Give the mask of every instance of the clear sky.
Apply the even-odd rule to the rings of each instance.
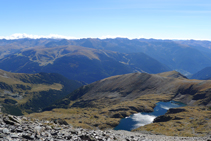
[[[42,35],[46,36],[52,34],[60,35],[78,38],[91,37],[113,37],[117,36],[121,37],[138,38],[176,39],[186,39],[211,40],[211,0],[0,0],[0,37],[9,36],[16,33],[25,33],[31,35]]]

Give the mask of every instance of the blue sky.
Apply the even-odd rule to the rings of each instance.
[[[211,0],[0,0],[0,37],[9,36],[16,33],[25,33],[31,35],[42,35],[46,36],[52,34],[61,35],[71,37],[80,38],[93,37],[91,38],[102,37],[114,37],[145,38],[170,39],[188,39],[211,40]]]

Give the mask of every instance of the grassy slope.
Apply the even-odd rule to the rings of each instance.
[[[171,113],[169,112],[163,116],[162,117],[172,118],[170,119],[172,120],[168,120],[161,122],[157,122],[147,125],[138,128],[132,131],[146,131],[151,132],[157,134],[161,134],[173,136],[205,136],[210,134],[211,132],[210,126],[211,124],[211,110],[206,107],[196,107],[186,106],[188,107],[180,108],[175,108],[178,109],[184,109],[184,111],[177,113]]]
[[[118,125],[121,118],[128,116],[134,113],[141,112],[152,112],[154,107],[157,102],[162,101],[166,101],[170,99],[171,99],[171,97],[164,95],[161,96],[157,95],[149,95],[147,96],[142,96],[135,100],[122,102],[114,105],[106,106],[100,105],[101,108],[95,107],[82,107],[84,108],[79,107],[63,108],[56,108],[50,111],[46,111],[41,113],[35,113],[28,115],[30,117],[34,117],[44,119],[42,118],[46,119],[59,118],[64,119],[69,123],[76,127],[80,127],[92,129],[98,128],[103,129],[112,128]],[[70,106],[75,103],[73,102],[68,105]],[[148,97],[154,97],[154,99],[153,100]]]
[[[3,106],[2,110],[4,112],[19,115],[23,113],[27,113],[36,112],[45,107],[51,104],[57,100],[62,98],[75,89],[81,86],[82,85],[78,82],[66,79],[66,78],[58,74],[38,73],[40,74],[21,74],[11,73],[1,70],[0,71],[0,91],[1,93],[0,98],[0,102],[1,102]],[[14,106],[19,112],[16,112],[17,110],[13,110]]]

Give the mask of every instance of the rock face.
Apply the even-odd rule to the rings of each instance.
[[[155,123],[156,122],[164,122],[168,121],[172,119],[172,117],[164,115],[160,116],[159,116],[155,118],[153,122]]]
[[[167,112],[167,114],[174,114],[186,111],[184,108],[170,108]]]
[[[4,117],[3,116],[3,121],[7,124],[13,125],[17,125],[21,124],[21,119],[15,116],[9,115]]]
[[[105,130],[107,131],[97,130],[89,130],[81,128],[74,128],[70,125],[61,125],[60,120],[45,121],[45,120],[40,121],[40,120],[23,117],[19,117],[8,115],[0,115],[0,140],[3,141],[26,141],[30,140],[43,141],[63,141],[67,140],[76,141],[110,141],[114,140],[123,141],[159,141],[170,140],[174,141],[181,140],[201,140],[201,141],[205,140],[209,140],[209,138],[207,137],[196,138],[180,137],[172,137],[157,135],[153,135],[138,133],[123,131]],[[55,124],[55,121],[58,121],[57,124]],[[65,124],[65,121],[61,122]],[[8,122],[8,118],[9,120],[11,122]]]
[[[64,125],[68,125],[68,124],[65,120],[59,119],[54,119],[52,120],[55,124]]]
[[[181,108],[172,108],[170,109],[169,109],[165,115],[163,115],[159,116],[154,119],[153,123],[160,122],[164,122],[172,120],[178,120],[182,119],[182,118],[175,116],[174,117],[167,115],[170,114],[174,114],[186,111],[185,109]]]

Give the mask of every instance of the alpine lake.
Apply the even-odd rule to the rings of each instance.
[[[155,107],[153,112],[149,113],[144,113],[146,112],[140,113],[138,113],[131,115],[128,117],[121,119],[121,120],[118,126],[115,127],[114,130],[125,130],[130,131],[139,127],[142,126],[152,123],[157,116],[159,116],[163,115],[171,108],[175,108],[187,106],[185,104],[178,102],[174,101],[170,101],[168,102],[160,102],[156,103],[156,107]]]

